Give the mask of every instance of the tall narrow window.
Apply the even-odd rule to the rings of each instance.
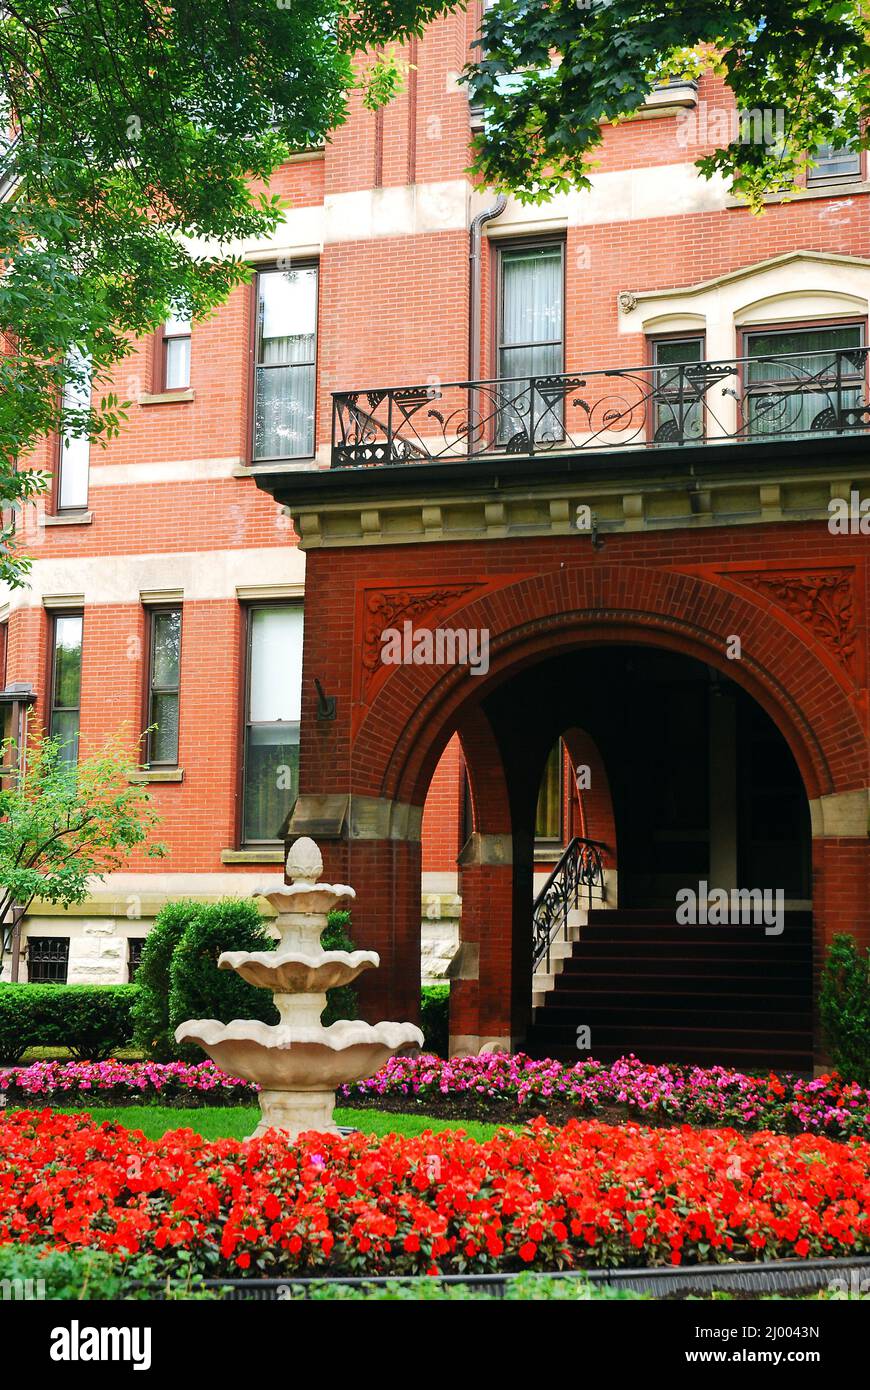
[[[254,425],[254,459],[259,460],[310,457],[314,452],[314,416],[316,373],[317,267],[302,267],[294,270],[264,272],[258,276],[258,301]]]
[[[561,840],[562,836],[563,766],[564,761],[563,744],[560,738],[552,748],[546,763],[540,787],[536,813],[535,837],[540,840]]]
[[[75,350],[69,354],[67,361],[71,374],[67,379],[63,395],[64,423],[60,440],[56,497],[57,511],[84,511],[88,506],[90,439],[84,427],[83,413],[90,409],[92,396],[89,363],[82,354]]]
[[[835,149],[830,143],[822,143],[816,147],[814,154],[816,165],[808,170],[807,181],[810,186],[825,183],[850,181],[860,176],[861,160],[860,152],[848,146]]]
[[[653,339],[651,345],[653,399],[652,404],[652,440],[659,443],[680,442],[701,438],[704,433],[704,399],[699,387],[700,379],[687,369],[703,360],[704,352],[704,340],[703,335],[683,338]]]
[[[147,761],[149,766],[175,767],[178,763],[180,659],[182,616],[180,608],[154,609],[150,612],[148,733]]]
[[[746,430],[753,436],[799,434],[818,428],[843,428],[843,413],[860,405],[863,395],[866,364],[863,326],[859,323],[816,328],[778,329],[747,333],[744,340],[745,367],[744,374],[744,414]]]
[[[282,824],[298,792],[299,722],[300,718],[303,616],[301,606],[254,607],[248,611],[248,669],[244,760],[243,839],[245,843],[278,842]]]
[[[57,614],[53,620],[53,647],[50,734],[59,741],[61,759],[72,767],[77,762],[79,733],[83,618],[82,614]]]
[[[163,376],[162,387],[164,391],[183,390],[190,386],[191,342],[191,321],[189,316],[175,315],[166,320],[163,331]]]
[[[500,254],[501,294],[498,369],[501,381],[499,439],[503,443],[524,438],[540,442],[563,437],[562,396],[532,391],[528,378],[562,373],[564,365],[563,325],[563,248],[561,242],[538,246],[506,249]]]

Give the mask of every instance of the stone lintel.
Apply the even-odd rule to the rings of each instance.
[[[870,830],[870,789],[865,788],[846,792],[828,794],[810,801],[812,838],[865,838]]]
[[[461,866],[476,865],[510,865],[512,861],[512,837],[506,834],[482,834],[474,831],[467,841],[460,854],[457,862]]]

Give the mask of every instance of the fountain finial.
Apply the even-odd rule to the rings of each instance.
[[[323,859],[318,846],[311,837],[301,836],[293,843],[287,854],[285,863],[287,878],[294,883],[314,886],[318,881],[323,871]]]

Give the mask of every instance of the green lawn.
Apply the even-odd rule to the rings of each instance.
[[[88,1107],[94,1121],[110,1121],[131,1129],[141,1130],[147,1138],[156,1139],[171,1130],[190,1128],[208,1140],[225,1137],[242,1138],[251,1134],[259,1118],[259,1109],[244,1107],[207,1107],[191,1109],[150,1106]],[[341,1125],[351,1125],[365,1132],[379,1136],[394,1133],[410,1137],[418,1136],[428,1130],[462,1130],[475,1139],[486,1139],[495,1134],[498,1126],[481,1122],[447,1120],[419,1115],[401,1115],[367,1110],[337,1109],[335,1113],[336,1122]],[[81,1114],[82,1109],[69,1109],[64,1113]]]

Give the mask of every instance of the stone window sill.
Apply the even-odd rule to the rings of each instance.
[[[45,526],[65,526],[88,525],[93,522],[93,513],[89,511],[51,514],[45,514],[42,520]]]
[[[261,848],[239,849],[225,849],[221,851],[221,862],[225,864],[283,864],[284,858],[284,850],[280,847],[265,847]]]
[[[803,186],[789,193],[772,193],[764,196],[763,201],[764,205],[774,205],[786,202],[795,202],[834,197],[850,197],[856,194],[867,194],[870,190],[870,181],[857,178],[849,181],[835,181],[828,183]],[[740,199],[728,197],[725,205],[727,209],[746,209],[746,203]]]
[[[156,393],[142,393],[138,398],[138,404],[142,407],[166,404],[174,404],[192,402],[195,398],[195,392],[191,389],[186,389]]]
[[[129,774],[129,782],[134,783],[182,783],[184,776],[184,770],[180,768],[158,768],[150,769],[146,768]]]

